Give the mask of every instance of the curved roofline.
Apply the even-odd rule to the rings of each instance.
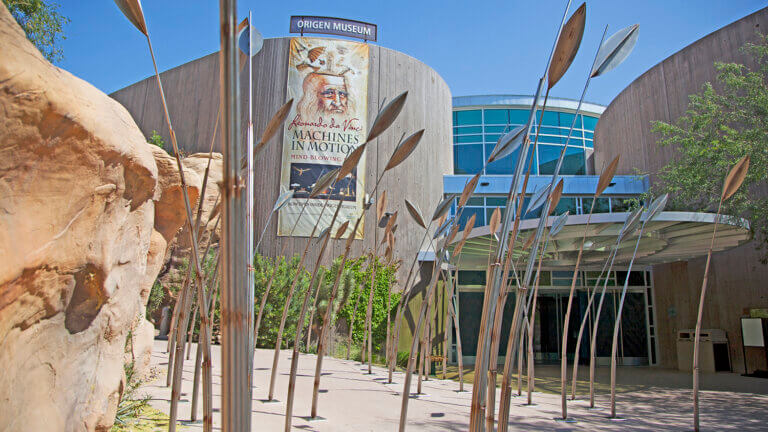
[[[478,107],[493,106],[497,105],[504,106],[519,106],[529,108],[533,103],[533,96],[529,95],[497,94],[493,95],[478,95],[456,96],[452,97],[453,108]],[[547,106],[551,108],[558,108],[561,110],[575,112],[578,105],[578,100],[566,98],[561,98],[549,97]],[[601,115],[605,111],[606,106],[586,101],[582,103],[581,111],[588,114]]]

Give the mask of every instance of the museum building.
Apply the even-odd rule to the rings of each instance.
[[[563,323],[576,256],[600,172],[615,156],[621,155],[616,177],[595,205],[577,283],[568,335],[568,360],[589,361],[588,338],[584,337],[579,354],[573,352],[580,323],[587,310],[588,292],[594,288],[604,263],[633,201],[637,202],[655,180],[654,174],[675,155],[671,149],[659,147],[650,126],[653,120],[672,122],[685,113],[689,95],[699,92],[705,82],[716,82],[715,62],[735,62],[755,66],[754,61],[738,49],[747,42],[757,42],[757,31],[768,26],[768,7],[739,20],[699,40],[659,63],[635,80],[606,107],[585,102],[568,145],[562,171],[564,194],[554,214],[570,213],[566,227],[545,251],[536,310],[534,348],[536,362],[559,363]],[[714,223],[714,213],[666,211],[647,225],[632,270],[627,272],[637,235],[620,245],[614,268],[608,276],[608,287],[595,345],[599,364],[608,364],[617,303],[623,283],[628,280],[628,291],[621,322],[618,352],[619,365],[646,365],[691,370],[691,350],[705,257]],[[490,252],[497,242],[486,226],[495,207],[505,207],[517,154],[483,166],[501,134],[525,123],[533,98],[525,95],[453,96],[453,173],[444,176],[444,195],[460,194],[470,177],[482,171],[478,187],[458,222],[463,226],[473,214],[476,218],[475,228],[459,257],[451,257],[458,279],[457,301],[464,363],[473,364]],[[768,268],[762,262],[758,243],[752,241],[747,222],[736,218],[719,222],[703,322],[702,370],[743,372],[766,368],[766,348],[743,345],[742,319],[758,316],[768,305],[764,282],[768,277]],[[574,117],[577,101],[551,98],[541,121],[539,141],[535,152],[527,156],[533,160],[523,213],[531,194],[548,183]],[[503,362],[514,300],[511,292],[504,309],[499,362]],[[533,211],[522,219],[520,239],[525,239],[537,226],[539,214]],[[450,333],[451,361],[456,362],[455,331]],[[525,262],[525,252],[516,251],[514,256]]]

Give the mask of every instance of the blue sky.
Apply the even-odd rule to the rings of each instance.
[[[565,4],[565,0],[509,1],[355,1],[271,1],[239,0],[238,13],[242,18],[252,9],[254,24],[266,38],[288,36],[289,16],[294,15],[335,16],[371,22],[379,25],[379,44],[411,55],[435,69],[447,82],[454,96],[497,93],[532,94],[544,66]],[[552,96],[578,98],[604,27],[609,24],[609,34],[630,24],[640,23],[639,42],[626,63],[590,84],[587,100],[607,104],[624,88],[646,70],[697,39],[765,6],[765,2],[756,0],[635,0],[593,0],[587,3],[586,28],[580,51],[570,70],[552,91]],[[58,65],[109,93],[152,75],[152,66],[144,38],[121,14],[112,1],[60,0],[62,13],[71,19],[63,46],[65,59]],[[218,0],[144,0],[142,3],[160,68],[166,70],[218,50]],[[574,0],[570,14],[581,4]]]

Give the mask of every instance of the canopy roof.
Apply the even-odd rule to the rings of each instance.
[[[651,265],[690,259],[707,253],[714,226],[715,214],[687,212],[663,212],[646,224],[635,261],[635,265]],[[601,213],[592,215],[587,235],[582,261],[584,267],[601,266],[616,243],[617,237],[629,213]],[[566,226],[548,244],[543,266],[550,267],[573,267],[589,215],[573,215],[568,218]],[[495,255],[498,244],[495,237],[490,235],[489,225],[473,229],[461,253],[460,267],[481,269],[487,266],[490,249]],[[748,223],[744,219],[721,215],[718,224],[718,230],[714,245],[714,251],[730,250],[751,240]],[[528,237],[535,231],[540,219],[524,219],[520,225],[520,233],[515,244],[514,259],[527,256],[529,252],[520,250]],[[624,238],[619,247],[616,264],[628,263],[632,256],[639,231],[639,224],[638,231]],[[451,252],[463,235],[459,234],[449,248]],[[556,218],[550,216],[546,226],[550,227]],[[455,265],[459,257],[451,255],[451,261]]]

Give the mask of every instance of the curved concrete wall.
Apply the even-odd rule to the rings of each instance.
[[[698,93],[706,82],[716,83],[715,62],[735,62],[754,67],[754,61],[739,50],[746,42],[757,42],[757,31],[768,31],[768,7],[739,20],[699,40],[666,59],[643,74],[618,95],[603,113],[595,132],[595,166],[604,166],[620,153],[621,157],[618,174],[634,174],[636,169],[649,174],[654,182],[656,172],[675,156],[674,149],[656,145],[658,136],[651,132],[651,122],[657,120],[673,122],[686,112],[690,94]],[[702,328],[718,328],[726,330],[730,344],[731,361],[734,371],[744,371],[741,340],[740,319],[745,308],[768,308],[768,297],[763,282],[768,279],[768,267],[760,262],[761,251],[756,250],[757,243],[752,242],[738,248],[714,254]],[[660,363],[667,367],[677,367],[676,340],[678,330],[694,328],[695,324],[705,258],[654,266],[653,275],[656,300],[655,304]],[[749,371],[766,366],[760,350],[747,352]]]
[[[416,202],[425,213],[430,213],[442,196],[442,174],[452,173],[451,130],[451,93],[446,83],[433,69],[410,56],[371,44],[368,92],[369,104],[368,112],[369,124],[373,121],[381,103],[389,100],[405,90],[409,91],[406,106],[395,123],[367,151],[367,183],[369,192],[403,133],[409,134],[423,128],[426,132],[419,146],[406,162],[386,174],[379,187],[379,192],[388,191],[387,212],[399,211],[395,256],[408,264],[418,249],[424,231],[410,219],[404,205],[404,197]],[[218,53],[214,53],[164,72],[162,78],[171,118],[180,145],[186,153],[207,152],[214,134],[214,127],[219,101]],[[263,48],[254,58],[253,70],[254,88],[254,120],[257,137],[272,115],[286,100],[289,38],[266,39]],[[169,142],[155,79],[151,77],[111,94],[128,109],[143,132],[148,136],[156,129]],[[260,233],[278,195],[282,144],[278,134],[259,156],[256,165],[256,232]],[[307,238],[276,237],[276,218],[272,218],[262,243],[261,252],[273,256],[279,252],[284,242],[288,242],[287,254],[302,253]],[[356,256],[370,250],[384,230],[374,233],[371,212],[366,215],[364,240],[354,242],[352,254]],[[332,240],[324,262],[342,254],[345,241]],[[240,76],[243,94],[247,94],[247,67]],[[317,248],[311,248],[306,262],[315,263]],[[403,284],[408,268],[405,264],[400,268],[399,281]],[[247,104],[243,101],[242,114],[247,117]],[[217,136],[214,151],[221,151]]]

